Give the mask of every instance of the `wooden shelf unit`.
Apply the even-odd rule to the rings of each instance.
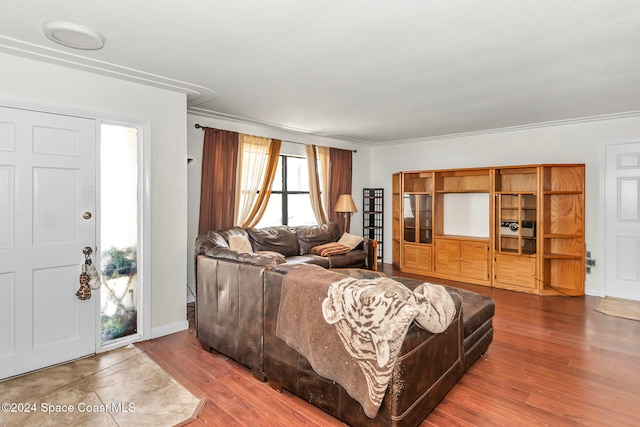
[[[585,204],[584,185],[585,173],[583,164],[543,164],[463,169],[400,172],[393,175],[393,263],[403,271],[542,295],[583,295],[585,274],[584,208]],[[450,213],[445,212],[445,198],[454,193],[489,193],[489,237],[445,234],[445,219]]]
[[[403,229],[402,214],[402,186],[401,182],[402,178],[402,173],[397,173],[392,175],[392,264],[400,268],[400,250],[402,243],[401,230]]]
[[[538,167],[506,167],[494,169],[495,179],[494,191],[496,200],[495,215],[493,269],[494,274],[492,286],[501,288],[519,290],[525,292],[538,292],[538,283],[536,279],[537,267],[538,239],[537,235],[538,213]]]
[[[363,236],[377,241],[377,258],[380,263],[383,257],[383,247],[384,249],[383,238],[384,210],[384,188],[363,188]]]
[[[490,193],[492,185],[492,171],[488,168],[473,168],[469,169],[443,170],[434,171],[435,183],[434,208],[434,251],[433,276],[438,277],[464,281],[481,285],[490,286],[491,282],[490,243],[490,235],[482,236],[467,236],[454,231],[447,230],[446,211],[446,197],[450,194]],[[488,204],[487,218],[491,217],[491,203]]]
[[[398,189],[397,195],[394,191],[395,201],[399,204],[398,208],[394,208],[394,218],[393,223],[400,225],[400,230],[394,232],[394,244],[398,244],[398,248],[394,250],[394,264],[408,272],[421,273],[430,272],[432,268],[433,211],[433,174],[428,172],[407,172],[394,175],[394,188]]]
[[[473,169],[435,171],[436,183],[436,192],[441,193],[459,193],[482,192],[490,192],[491,182],[490,170],[485,168]]]
[[[583,295],[584,291],[585,269],[585,254],[584,223],[585,205],[584,189],[585,175],[583,166],[541,165],[541,189],[542,233],[541,246],[542,260],[539,273],[543,293],[554,293],[558,292],[569,295]]]

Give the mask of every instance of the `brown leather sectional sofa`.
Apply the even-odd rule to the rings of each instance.
[[[307,360],[275,335],[283,280],[288,272],[308,262],[335,270],[336,278],[345,274],[370,276],[376,261],[375,243],[366,239],[350,254],[339,255],[340,259],[322,259],[308,254],[310,247],[324,243],[323,238],[336,241],[339,237],[334,225],[305,227],[275,227],[259,230],[234,227],[223,231],[201,233],[196,242],[196,271],[197,283],[196,306],[197,336],[204,348],[216,350],[247,366],[257,378],[270,384],[276,391],[285,388],[348,424],[356,426],[414,426],[419,424],[435,407],[466,371],[488,348],[493,336],[492,317],[495,311],[492,298],[461,289],[447,288],[456,305],[457,315],[444,333],[432,334],[413,324],[406,335],[388,388],[377,416],[373,419],[366,416],[359,403],[350,397],[340,385],[316,374]],[[245,233],[252,245],[253,253],[240,253],[228,247],[229,236]],[[413,290],[421,281],[393,277]],[[287,254],[285,261],[268,253],[273,251]],[[290,233],[303,238],[296,246]]]
[[[196,238],[196,309],[198,338],[203,345],[226,355],[250,368],[256,378],[264,380],[263,357],[263,329],[264,274],[281,264],[313,264],[328,268],[358,268],[373,270],[377,269],[377,253],[375,240],[365,239],[353,250],[345,254],[323,257],[309,253],[312,247],[337,240],[342,236],[336,223],[330,223],[317,226],[280,226],[257,229],[253,228],[230,227],[224,230],[203,232]],[[229,247],[233,236],[242,236],[251,242],[252,252],[240,252]],[[274,256],[278,252],[282,257]]]

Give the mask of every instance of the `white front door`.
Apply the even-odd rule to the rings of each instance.
[[[95,203],[96,125],[94,120],[4,107],[0,107],[0,379],[81,357],[95,352],[98,291],[89,300],[80,301],[75,294],[79,287],[79,276],[84,259],[83,249],[86,245],[95,251]]]
[[[640,300],[640,143],[611,144],[605,147],[605,251],[606,255],[605,264],[606,296],[636,300]]]

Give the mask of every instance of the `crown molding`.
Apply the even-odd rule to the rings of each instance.
[[[328,138],[332,138],[350,142],[363,146],[376,147],[429,142],[498,133],[559,126],[600,121],[609,120],[620,119],[640,116],[640,110],[634,111],[576,118],[527,124],[514,126],[440,135],[410,139],[375,142],[360,140],[337,135],[333,135],[314,132],[281,126],[274,124],[218,112],[196,107],[191,107],[187,110],[193,114],[237,122],[263,126],[274,129]]]
[[[371,146],[385,146],[429,142],[457,138],[470,137],[474,136],[498,133],[519,131],[540,128],[544,128],[583,123],[595,122],[600,121],[629,118],[640,116],[640,110],[636,110],[625,112],[608,114],[568,119],[535,123],[513,126],[450,134],[438,135],[427,137],[411,139],[387,141],[379,143],[370,143]]]
[[[67,67],[128,81],[178,92],[186,94],[188,105],[199,105],[211,101],[217,97],[217,92],[202,86],[161,76],[143,71],[103,61],[64,51],[22,41],[0,35],[0,52],[6,53],[50,63],[56,65]]]
[[[256,125],[276,130],[288,132],[303,135],[310,135],[318,137],[335,139],[356,144],[364,147],[373,145],[369,142],[341,136],[337,135],[321,133],[292,127],[283,126],[267,122],[229,114],[219,112],[195,106],[188,107],[188,113],[195,114],[201,116],[230,121],[240,123]]]

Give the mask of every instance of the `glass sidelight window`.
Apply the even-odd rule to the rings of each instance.
[[[99,266],[102,279],[101,296],[101,340],[103,344],[114,340],[133,335],[138,332],[139,318],[139,286],[138,281],[139,225],[139,132],[138,128],[118,125],[101,124],[100,160],[100,193],[99,237],[101,254]]]

